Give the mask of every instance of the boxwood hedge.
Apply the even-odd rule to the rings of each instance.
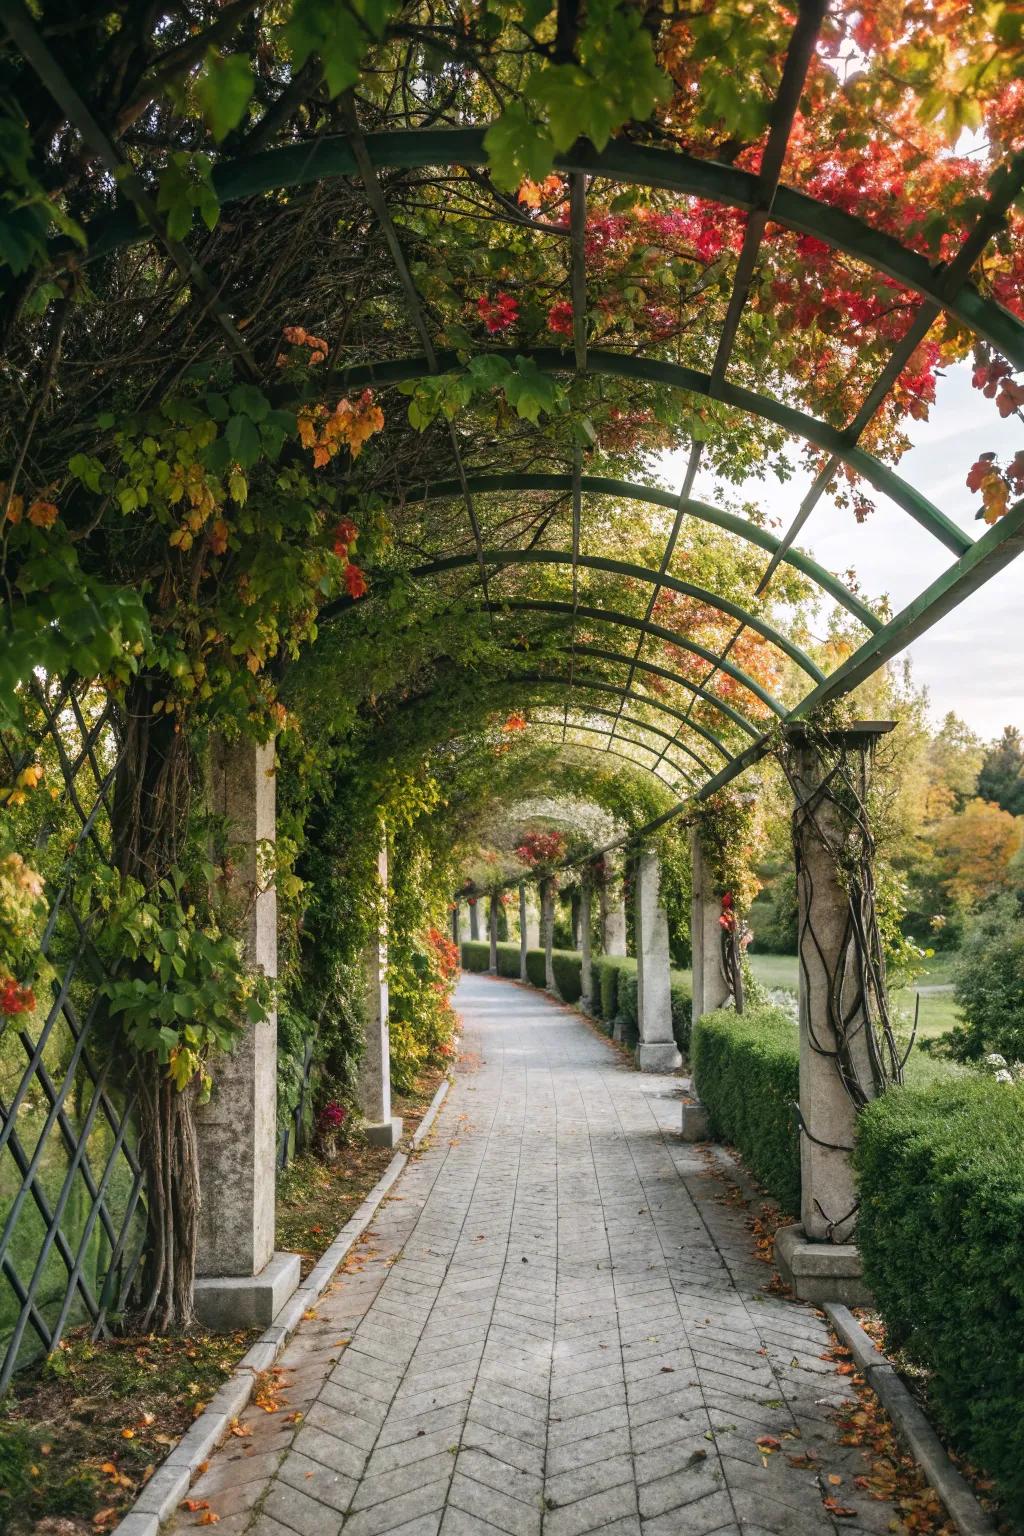
[[[695,1090],[708,1111],[712,1135],[735,1145],[762,1184],[788,1212],[800,1213],[800,1152],[797,1126],[792,1107],[799,1095],[798,1028],[786,1013],[771,1005],[750,1006],[741,1016],[729,1008],[703,1015],[693,1030],[692,1057]]]
[[[1024,1087],[971,1076],[935,1080],[926,1088],[899,1088],[868,1107],[859,1118],[855,1163],[861,1199],[858,1233],[866,1275],[885,1319],[890,1343],[931,1373],[926,1390],[930,1408],[955,1445],[994,1478],[1009,1513],[1019,1524],[1024,1516]]]

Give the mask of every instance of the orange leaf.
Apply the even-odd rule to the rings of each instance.
[[[211,1510],[207,1510],[199,1519],[197,1524],[201,1526],[208,1526],[219,1522],[220,1517]]]
[[[773,1436],[765,1434],[756,1439],[755,1443],[760,1450],[770,1453],[777,1451],[781,1448],[781,1444],[780,1440]]]

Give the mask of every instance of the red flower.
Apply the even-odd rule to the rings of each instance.
[[[344,518],[337,525],[334,532],[334,552],[340,558],[347,558],[350,550],[357,538],[359,530],[350,519]]]
[[[548,312],[547,321],[550,330],[559,334],[572,335],[573,331],[573,307],[571,302],[562,300],[552,305]]]
[[[349,596],[353,599],[358,599],[368,591],[368,584],[362,571],[350,562],[345,569],[345,582]]]
[[[507,329],[516,323],[519,317],[518,310],[518,301],[511,295],[500,292],[494,302],[485,295],[481,295],[477,302],[478,312],[488,331],[493,334]]]
[[[36,1000],[31,988],[18,984],[13,977],[7,977],[0,986],[0,1014],[13,1015],[30,1011],[35,1008]]]

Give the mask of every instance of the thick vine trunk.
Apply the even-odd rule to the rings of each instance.
[[[147,1250],[138,1297],[144,1330],[164,1331],[189,1324],[192,1318],[200,1200],[196,1133],[194,1120],[195,1086],[179,1091],[154,1054],[136,1054],[132,1067],[138,1098],[139,1157],[144,1171],[147,1220]],[[163,696],[152,678],[140,678],[128,689],[123,708],[112,818],[114,836],[113,863],[124,880],[136,879],[149,891],[175,866],[186,830],[194,777],[194,762],[183,733],[175,731],[173,717],[153,711],[154,701]]]

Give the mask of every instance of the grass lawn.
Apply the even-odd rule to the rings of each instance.
[[[759,954],[751,950],[748,957],[754,976],[768,989],[784,989],[796,993],[798,986],[798,964],[796,955]],[[942,1034],[959,1021],[960,1015],[950,991],[936,992],[923,991],[920,995],[919,1038],[927,1038]],[[954,954],[939,954],[925,960],[917,985],[921,987],[950,986]],[[916,986],[893,992],[892,1001],[906,1017],[908,1030],[914,1015]]]

